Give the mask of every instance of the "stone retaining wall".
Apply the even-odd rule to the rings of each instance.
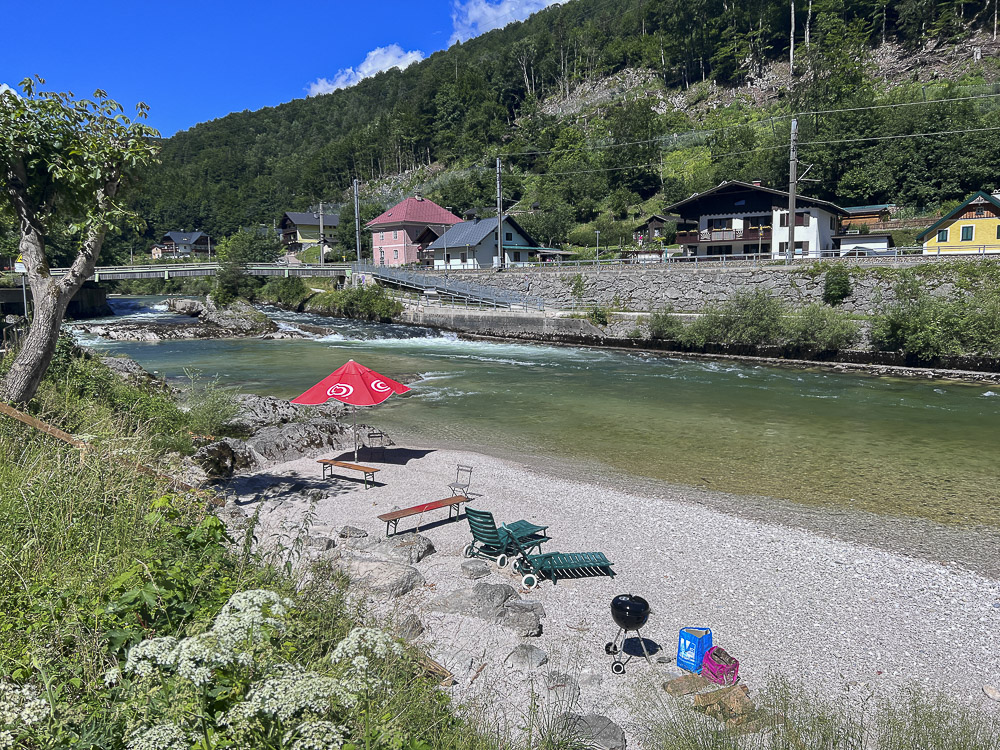
[[[698,312],[708,305],[724,301],[737,292],[763,289],[795,308],[823,299],[824,273],[806,274],[802,267],[768,266],[762,267],[712,268],[672,265],[604,267],[599,271],[592,268],[549,270],[519,269],[466,273],[450,273],[449,278],[543,297],[549,306],[560,308],[599,305],[639,311],[655,310],[668,306],[679,312]],[[845,312],[871,314],[882,299],[892,299],[896,275],[880,268],[852,275],[853,292],[840,306]],[[945,273],[938,279],[926,279],[925,284],[932,294],[948,295],[956,288]]]

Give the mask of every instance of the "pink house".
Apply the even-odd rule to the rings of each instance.
[[[442,207],[418,194],[401,202],[366,224],[372,232],[373,262],[377,265],[390,265],[416,264],[421,260],[419,254],[429,242],[441,234],[448,227],[461,221],[459,217]]]

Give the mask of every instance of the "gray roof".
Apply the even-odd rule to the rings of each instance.
[[[318,226],[319,222],[319,216],[318,212],[287,212],[283,215],[292,223],[296,225],[313,226]],[[324,214],[324,227],[334,227],[339,226],[339,215],[335,214]]]
[[[480,244],[496,230],[498,220],[494,217],[462,222],[452,225],[446,232],[427,247],[428,250],[433,250],[457,247],[473,247]],[[514,229],[523,236],[530,246],[538,245],[511,217],[505,216],[503,220],[504,225]]]
[[[207,241],[207,235],[200,231],[190,232],[184,232],[174,231],[165,233],[164,239],[168,239],[175,244],[194,244],[200,242],[204,237]]]

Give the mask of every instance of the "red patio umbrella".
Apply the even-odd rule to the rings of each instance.
[[[318,405],[332,399],[352,405],[354,414],[355,462],[357,461],[358,445],[356,407],[378,405],[390,397],[393,393],[402,394],[412,390],[408,387],[382,375],[350,359],[348,362],[299,396],[290,401],[295,404]]]

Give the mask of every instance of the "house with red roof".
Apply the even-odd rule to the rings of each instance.
[[[461,221],[460,217],[418,194],[399,203],[365,225],[372,231],[373,264],[390,266],[419,263],[420,253],[449,227]]]

